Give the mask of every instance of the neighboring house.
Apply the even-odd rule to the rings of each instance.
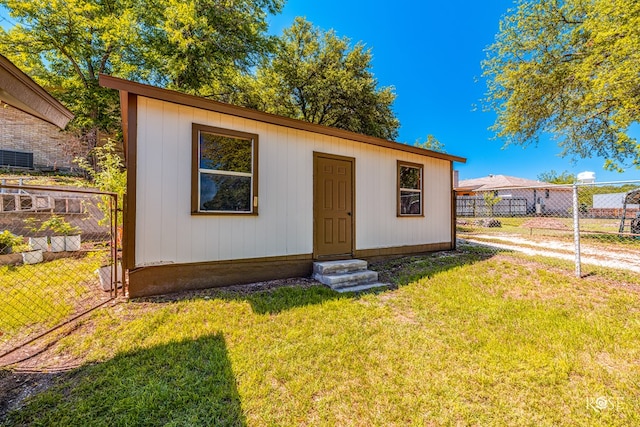
[[[129,274],[129,292],[132,297],[182,290],[246,283],[263,280],[310,275],[313,260],[382,257],[454,249],[455,243],[452,180],[452,162],[465,159],[359,134],[239,107],[107,76],[100,76],[100,85],[120,91],[128,182],[124,228],[123,263]]]
[[[72,163],[74,157],[86,154],[86,149],[79,139],[63,131],[68,122],[73,118],[73,114],[35,82],[4,57],[0,55],[0,168],[15,168],[33,170],[59,170],[66,171],[78,168]]]
[[[457,200],[457,216],[509,215],[551,214],[564,216],[569,214],[572,204],[572,190],[571,186],[566,186],[502,175],[490,175],[483,178],[460,180],[456,188]],[[488,193],[501,199],[493,208],[493,211],[485,206],[484,195]]]

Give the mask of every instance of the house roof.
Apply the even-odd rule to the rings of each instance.
[[[101,86],[119,90],[122,98],[124,93],[128,93],[159,100],[206,110],[222,113],[275,125],[327,135],[421,155],[451,161],[466,163],[466,158],[456,156],[424,149],[417,147],[336,128],[326,126],[237,106],[208,99],[113,77],[105,75],[100,75],[99,80]]]
[[[457,190],[489,191],[493,190],[515,188],[532,188],[536,187],[549,188],[557,187],[558,189],[567,187],[565,186],[544,182],[503,175],[488,175],[490,176],[480,178],[464,180],[460,180],[456,189]]]
[[[0,54],[0,101],[19,109],[31,115],[53,124],[63,129],[74,116],[71,112],[45,90],[25,74],[6,58]]]

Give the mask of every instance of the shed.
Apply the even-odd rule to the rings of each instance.
[[[129,273],[129,294],[133,297],[183,290],[247,283],[263,280],[311,275],[313,260],[383,257],[455,249],[452,162],[465,162],[464,158],[240,107],[103,75],[99,84],[120,91],[128,182],[125,203],[123,262]]]

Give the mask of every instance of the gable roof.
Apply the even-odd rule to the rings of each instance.
[[[531,188],[538,187],[550,188],[554,187],[563,188],[567,188],[565,186],[539,181],[503,175],[488,175],[490,176],[480,178],[464,180],[460,180],[456,189],[459,190],[487,191],[491,190],[515,188]]]
[[[45,90],[19,69],[10,61],[0,54],[0,101],[19,109],[31,115],[53,124],[63,129],[74,116],[71,112]]]
[[[128,93],[172,103],[222,113],[275,125],[327,135],[378,146],[445,160],[466,163],[466,158],[428,150],[413,146],[353,132],[259,111],[182,93],[101,74],[98,80],[101,86],[119,90],[121,94]]]

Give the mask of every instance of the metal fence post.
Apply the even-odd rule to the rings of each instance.
[[[578,187],[577,183],[574,183],[573,188],[573,226],[574,230],[575,262],[575,273],[576,277],[581,277],[581,267],[580,244],[579,214],[578,191]]]

